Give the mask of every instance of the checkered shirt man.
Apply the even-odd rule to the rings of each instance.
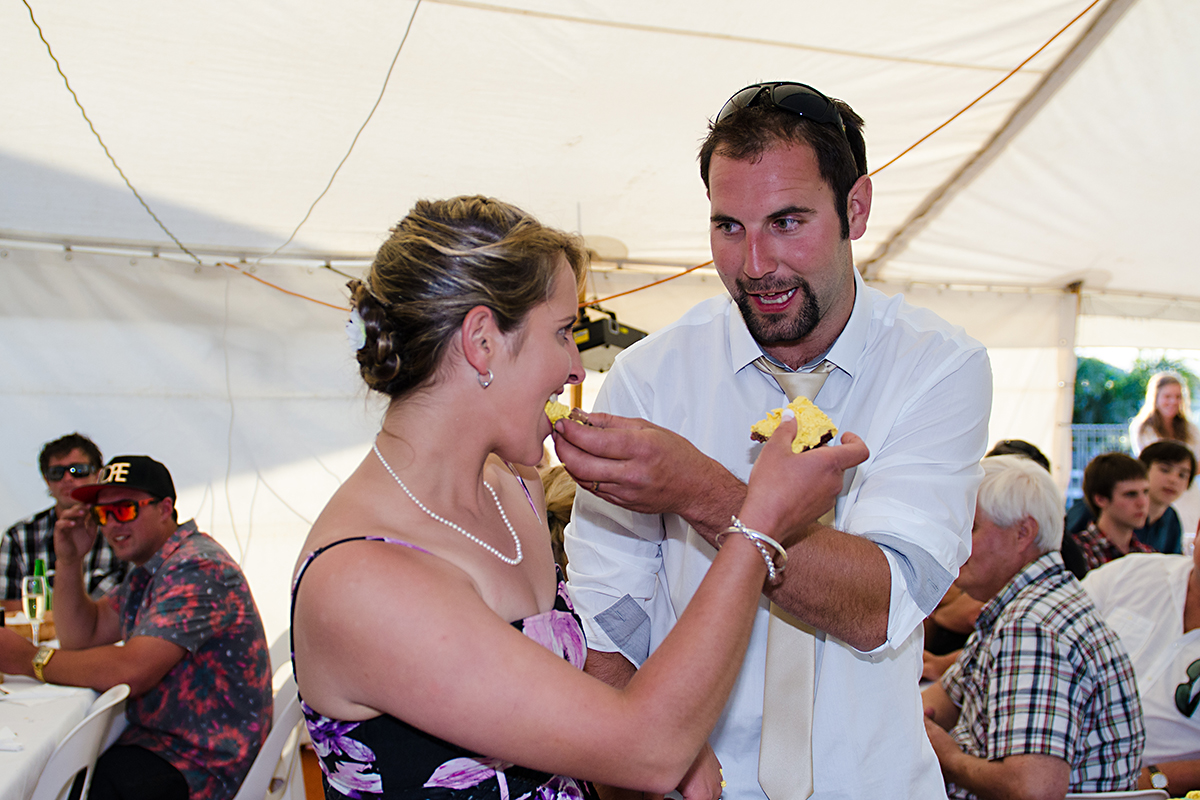
[[[1080,547],[1086,567],[1090,570],[1126,555],[1118,549],[1098,528],[1093,521],[1083,530],[1073,535]],[[1153,553],[1158,551],[1140,541],[1135,536],[1130,539],[1129,553]]]
[[[33,574],[34,561],[39,558],[44,559],[47,571],[55,569],[56,559],[53,547],[53,531],[57,518],[55,508],[51,507],[10,527],[0,541],[0,578],[4,586],[3,599],[19,599],[21,595],[21,578]],[[97,537],[96,543],[85,558],[83,566],[89,594],[97,598],[122,582],[127,566],[116,557],[102,535]]]
[[[1026,566],[983,609],[961,656],[941,678],[941,686],[962,712],[950,735],[967,754],[995,761],[1012,755],[1039,754],[1060,757],[1071,766],[1069,792],[1102,792],[1135,789],[1144,743],[1142,713],[1131,663],[1117,635],[1106,625],[1076,579],[1064,567],[1059,553],[1051,550]],[[970,798],[974,795],[952,784],[946,787],[951,798]]]

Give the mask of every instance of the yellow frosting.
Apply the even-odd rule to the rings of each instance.
[[[569,418],[572,408],[553,400],[546,402],[545,411],[552,425],[561,419]]]
[[[797,420],[797,432],[792,444],[792,450],[796,453],[818,446],[826,433],[836,436],[837,430],[829,417],[806,397],[798,397],[787,406],[795,412]],[[783,408],[771,411],[766,418],[752,425],[752,434],[757,434],[764,439],[768,440],[780,423]]]

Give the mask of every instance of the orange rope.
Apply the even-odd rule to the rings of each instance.
[[[1094,7],[1102,0],[1094,0],[1087,7],[1049,39],[1032,54],[1018,65],[994,85],[951,117],[883,165],[870,172],[869,176],[873,176],[892,164],[940,131],[1007,81]]]
[[[349,308],[332,304],[289,290],[267,281],[240,268],[228,262],[218,262],[219,264],[235,270],[244,276],[257,281],[269,287],[277,290],[285,294],[309,301],[332,309],[344,312],[350,312]]]
[[[604,302],[660,285],[688,274],[696,270],[714,263],[710,260],[687,269],[682,272],[637,288],[579,304],[579,308],[584,308],[597,305]]]

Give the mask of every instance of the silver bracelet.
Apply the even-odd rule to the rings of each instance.
[[[716,536],[716,545],[720,548],[724,536],[734,533],[740,534],[752,542],[763,557],[768,569],[768,581],[772,583],[776,582],[782,574],[787,562],[787,554],[785,549],[780,543],[763,533],[747,527],[737,516],[733,514],[730,527]],[[768,550],[766,544],[775,550],[775,555]]]

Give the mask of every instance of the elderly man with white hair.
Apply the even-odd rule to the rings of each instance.
[[[1063,798],[1067,792],[1125,791],[1136,787],[1144,738],[1141,708],[1132,667],[1120,639],[1105,623],[1075,577],[1065,569],[1060,553],[1064,512],[1059,490],[1045,469],[1019,456],[996,456],[982,461],[985,476],[978,490],[971,556],[962,567],[957,583],[967,593],[985,604],[963,652],[940,680],[923,691],[927,732],[940,762],[951,798]]]

